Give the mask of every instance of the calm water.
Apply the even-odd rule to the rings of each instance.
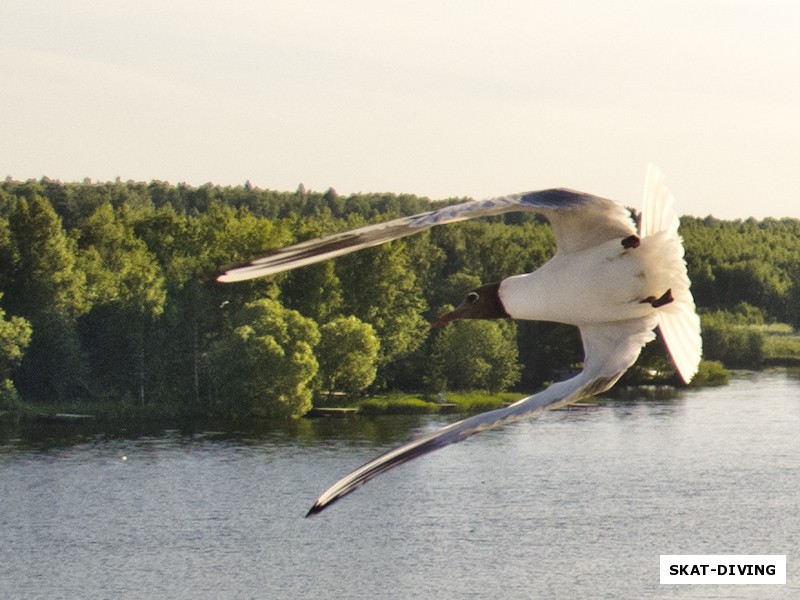
[[[538,419],[481,435],[383,475],[313,520],[303,516],[318,494],[341,475],[417,432],[446,423],[442,417],[394,418],[299,423],[289,429],[231,432],[163,430],[109,434],[76,430],[6,431],[0,434],[0,597],[18,599],[205,598],[800,598],[800,380],[778,373],[738,379],[725,388],[686,392],[672,398],[607,400],[597,410],[550,413]],[[659,554],[787,554],[787,586],[659,586]]]

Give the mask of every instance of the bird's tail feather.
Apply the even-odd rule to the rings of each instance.
[[[678,372],[683,381],[688,383],[696,374],[702,353],[702,344],[700,330],[700,322],[695,306],[686,269],[682,240],[678,232],[679,219],[674,207],[674,198],[666,185],[664,176],[658,168],[650,163],[646,173],[640,232],[641,238],[659,234],[665,235],[668,239],[663,246],[668,256],[660,257],[663,263],[671,272],[673,302],[659,309],[659,329]]]

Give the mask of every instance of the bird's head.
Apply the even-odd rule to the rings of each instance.
[[[437,328],[457,319],[484,319],[511,318],[506,311],[499,294],[500,282],[482,286],[469,292],[459,306],[453,310],[444,314],[429,325],[431,329]]]

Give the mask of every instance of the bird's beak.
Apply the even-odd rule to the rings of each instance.
[[[458,319],[462,317],[463,312],[463,306],[460,306],[455,309],[451,311],[446,313],[438,318],[429,325],[429,329],[435,329],[443,326],[450,322]]]

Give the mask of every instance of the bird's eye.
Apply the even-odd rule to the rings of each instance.
[[[466,297],[466,301],[469,303],[473,303],[477,301],[479,298],[479,294],[476,292],[470,292]]]

